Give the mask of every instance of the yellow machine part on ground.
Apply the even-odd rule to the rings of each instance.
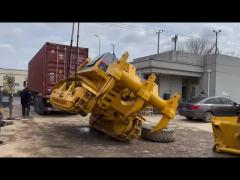
[[[151,105],[162,113],[162,118],[156,126],[152,130],[152,132],[160,131],[165,128],[167,128],[169,121],[175,117],[180,97],[177,93],[168,100],[164,100],[158,96],[158,87],[155,83],[156,76],[153,74],[149,76],[147,80],[141,80],[136,72],[136,68],[131,64],[127,62],[128,58],[128,53],[126,52],[121,58],[115,60],[110,63],[106,63],[107,59],[103,56],[96,60],[87,62],[79,67],[76,77],[73,74],[67,81],[65,80],[58,82],[51,94],[50,101],[53,106],[69,112],[79,113],[80,115],[85,116],[89,113],[91,113],[90,120],[90,125],[95,128],[113,137],[122,141],[130,141],[140,136],[142,124],[145,119],[140,115],[140,111],[147,106]],[[66,85],[68,81],[70,85]]]
[[[236,154],[240,155],[240,117],[238,116],[231,116],[227,117],[221,116],[213,116],[212,119],[212,125],[215,142],[214,150],[218,152],[225,152],[229,153]]]

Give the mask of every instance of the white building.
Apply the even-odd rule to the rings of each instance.
[[[187,100],[203,91],[210,96],[221,96],[229,98],[240,104],[240,85],[239,81],[240,77],[240,58],[230,56],[222,55],[195,55],[186,53],[169,51],[161,53],[135,59],[132,63],[137,69],[138,74],[145,79],[152,73],[155,73],[157,76],[156,83],[160,86],[159,91],[160,96],[163,98],[164,94],[171,95],[175,92],[179,92],[181,95],[183,101]]]
[[[24,88],[23,83],[27,80],[28,72],[27,70],[23,70],[11,69],[6,69],[0,68],[0,86],[3,87],[4,85],[4,77],[8,74],[9,74],[15,77],[15,92],[16,92],[23,89]]]

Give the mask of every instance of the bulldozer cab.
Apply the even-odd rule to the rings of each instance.
[[[109,65],[113,63],[115,61],[117,61],[117,59],[115,55],[110,53],[105,53],[103,54],[99,56],[98,56],[85,65],[85,68],[89,68],[93,66],[98,62],[101,61],[99,64],[99,66],[102,70],[106,71]]]

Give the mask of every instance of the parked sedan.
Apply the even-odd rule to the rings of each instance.
[[[211,118],[213,115],[220,116],[235,116],[239,114],[240,110],[240,109],[239,105],[235,102],[229,99],[221,97],[206,97],[208,98],[201,97],[197,97],[192,99],[186,103],[180,103],[178,110],[180,115],[184,116],[188,119],[201,119],[205,122],[211,122]]]

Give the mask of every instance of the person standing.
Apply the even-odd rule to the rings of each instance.
[[[29,113],[29,111],[30,107],[29,109],[30,101],[30,94],[27,89],[26,87],[20,94],[21,99],[22,111],[22,115],[24,118],[27,114],[28,117]]]

